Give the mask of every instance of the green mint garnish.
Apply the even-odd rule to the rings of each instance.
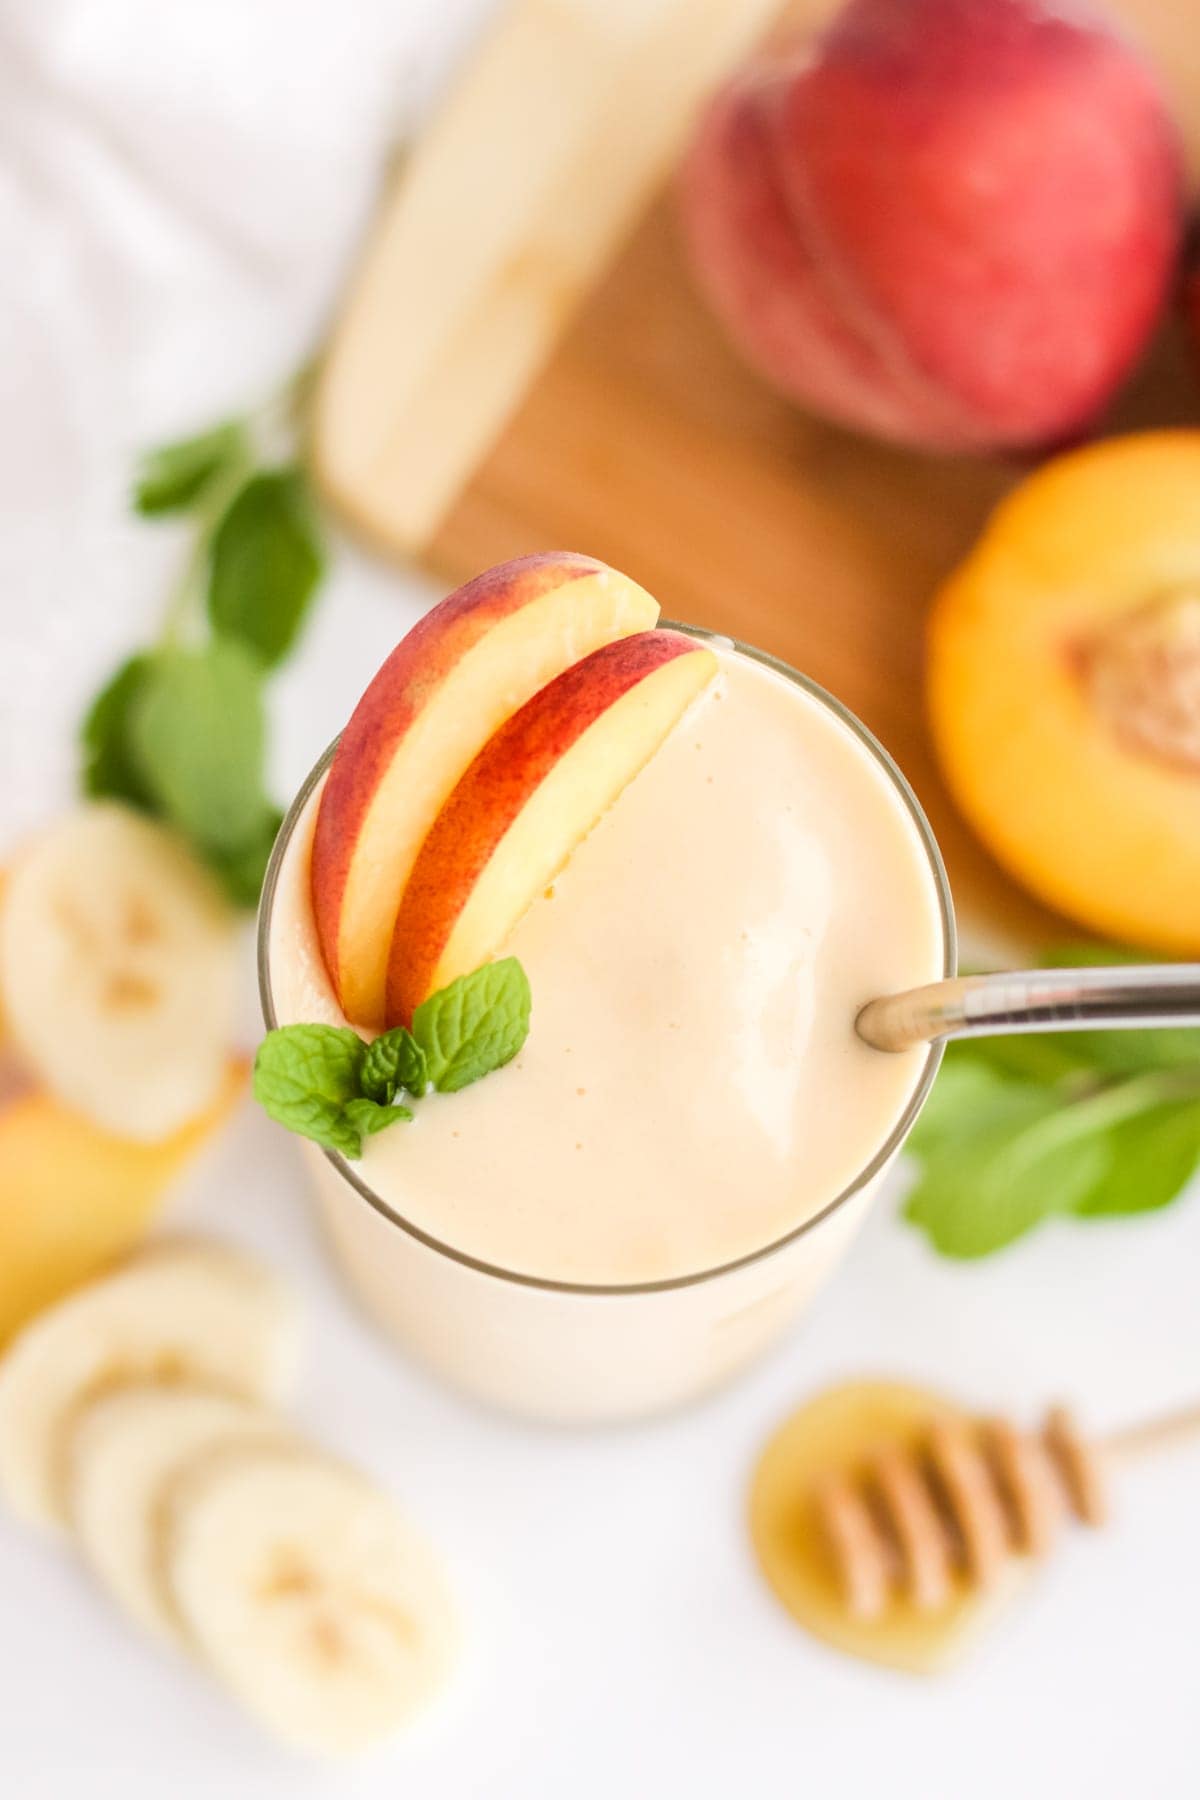
[[[193,436],[145,453],[139,466],[133,494],[134,509],[147,517],[187,510],[196,504],[217,478],[236,465],[249,459],[249,447],[245,424],[235,419]]]
[[[119,799],[145,810],[154,810],[154,799],[131,738],[130,721],[154,664],[152,656],[139,653],[122,664],[96,696],[80,727],[83,756],[81,784],[87,796]]]
[[[361,1155],[361,1127],[346,1116],[346,1104],[361,1097],[361,1074],[367,1048],[352,1029],[319,1024],[300,1024],[267,1033],[256,1054],[253,1077],[253,1094],[271,1116],[294,1132],[350,1157]]]
[[[390,1105],[402,1089],[417,1099],[423,1096],[429,1084],[428,1068],[425,1054],[411,1033],[405,1027],[397,1027],[374,1039],[368,1046],[362,1077],[362,1090],[367,1097],[383,1105]]]
[[[81,725],[81,786],[88,796],[114,798],[169,822],[215,873],[236,905],[255,906],[281,815],[264,791],[264,675],[289,653],[301,632],[326,565],[320,528],[299,466],[260,467],[259,442],[275,444],[295,418],[302,377],[256,413],[149,452],[140,462],[132,503],[142,515],[189,514],[194,525],[190,553],[168,605],[159,643],[125,660],[96,696]]]
[[[283,818],[282,813],[270,803],[266,803],[253,836],[233,850],[222,852],[211,850],[207,853],[207,860],[222,882],[229,897],[235,905],[251,909],[257,905],[270,856]]]
[[[165,650],[156,658],[132,704],[128,724],[129,742],[158,810],[205,854],[231,855],[258,841],[271,809],[262,784],[266,734],[261,671],[253,656],[236,642],[219,639],[202,648]]]
[[[296,468],[282,468],[258,474],[245,483],[218,524],[212,542],[208,603],[208,618],[215,633],[238,640],[255,653],[264,667],[273,666],[286,656],[298,636],[324,569],[324,556],[304,478]]]
[[[395,1101],[400,1091],[418,1099],[431,1083],[442,1093],[456,1092],[510,1062],[527,1039],[531,1003],[528,979],[516,958],[508,958],[464,976],[425,1001],[414,1017],[412,1034],[400,1026],[366,1044],[350,1028],[315,1024],[290,1025],[268,1032],[255,1059],[253,1086],[255,1097],[271,1117],[291,1130],[351,1159],[361,1156],[364,1138],[414,1115],[410,1108]]]
[[[1200,1167],[1200,1033],[1174,1028],[1161,1030],[1063,1033],[961,1041],[948,1046],[940,1075],[909,1143],[920,1172],[906,1204],[906,1216],[926,1232],[935,1248],[949,1257],[977,1258],[1007,1245],[1050,1216],[1096,1217],[1133,1214],[1166,1206],[1182,1192]],[[1118,959],[1116,952],[1056,951],[1047,958],[1049,965]]]
[[[375,1134],[393,1124],[402,1121],[412,1122],[414,1115],[410,1109],[402,1105],[383,1105],[366,1098],[355,1098],[346,1103],[344,1109],[345,1118],[361,1137]]]
[[[520,1051],[528,1032],[531,1003],[530,989],[524,970],[514,957],[489,964],[453,982],[421,1004],[413,1014],[413,1035],[426,1057],[429,1079],[438,1092],[456,1092],[510,1061]]]

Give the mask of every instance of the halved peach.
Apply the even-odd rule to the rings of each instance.
[[[354,1023],[373,1028],[383,1023],[389,948],[400,898],[423,839],[456,783],[486,741],[537,690],[597,647],[653,626],[660,610],[652,597],[625,576],[590,557],[565,552],[525,556],[488,570],[443,600],[405,636],[370,683],[342,736],[321,798],[312,849],[311,888],[315,920],[324,958],[344,1013]]]
[[[1200,431],[1164,431],[1108,441],[1063,457],[1032,476],[1002,505],[973,553],[946,585],[931,614],[927,693],[932,729],[947,781],[964,813],[1003,864],[1047,903],[1103,935],[1174,954],[1200,953]]]
[[[249,1068],[243,1058],[230,1058],[219,1095],[209,1109],[166,1139],[152,1144],[121,1138],[97,1126],[41,1088],[16,1081],[0,1095],[0,1345],[35,1313],[136,1245],[155,1219],[166,1191],[226,1119],[245,1090]],[[8,1066],[0,1062],[0,1089]]]
[[[553,880],[575,847],[653,754],[717,670],[715,655],[692,639],[671,631],[648,631],[597,650],[541,690],[489,741],[460,781],[426,839],[409,880],[396,922],[388,969],[388,1023],[407,1022],[421,1000],[494,956],[537,894]]]

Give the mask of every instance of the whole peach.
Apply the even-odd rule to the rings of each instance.
[[[1193,226],[1183,275],[1182,294],[1182,306],[1185,324],[1189,334],[1197,365],[1200,368],[1200,220],[1195,220]]]
[[[712,103],[685,162],[680,192],[685,234],[699,284],[745,358],[787,394],[838,421],[921,447],[970,450],[1049,443],[1078,434],[1101,412],[1145,345],[1172,282],[1181,233],[1181,156],[1156,83],[1133,49],[1084,9],[1022,0],[852,0],[814,47],[783,48],[744,72]]]

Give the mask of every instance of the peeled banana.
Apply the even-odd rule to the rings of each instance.
[[[299,1350],[299,1320],[289,1292],[259,1263],[229,1248],[182,1242],[146,1250],[114,1274],[80,1290],[24,1328],[0,1363],[0,1491],[21,1518],[51,1530],[67,1523],[64,1456],[65,1433],[75,1413],[103,1390],[136,1381],[197,1385],[263,1403],[281,1400],[292,1386]]]
[[[165,1508],[163,1568],[178,1615],[204,1658],[250,1711],[284,1742],[310,1753],[325,1755],[358,1751],[393,1730],[440,1688],[452,1663],[456,1635],[452,1608],[437,1558],[387,1498],[354,1473],[303,1449],[234,1443],[199,1461],[172,1489]]]
[[[133,1262],[61,1303],[22,1332],[0,1363],[0,1489],[20,1515],[42,1526],[69,1524],[86,1562],[127,1614],[154,1635],[190,1648],[273,1733],[292,1747],[323,1755],[361,1750],[402,1723],[445,1683],[457,1643],[454,1614],[439,1559],[385,1496],[356,1474],[306,1444],[265,1405],[282,1397],[296,1361],[297,1321],[288,1294],[270,1273],[242,1252],[209,1242],[166,1240],[148,1245]]]
[[[171,832],[118,803],[96,802],[70,810],[18,851],[8,871],[0,911],[0,1002],[15,1048],[36,1075],[60,1100],[116,1135],[146,1143],[165,1139],[211,1106],[220,1088],[233,1036],[236,988],[235,917],[210,876]]]
[[[67,1507],[76,1542],[93,1572],[134,1621],[161,1638],[179,1638],[179,1627],[162,1580],[160,1548],[161,1502],[179,1473],[208,1452],[234,1442],[281,1440],[287,1433],[275,1416],[247,1403],[198,1388],[141,1384],[108,1391],[82,1411],[69,1435],[67,1451]]]

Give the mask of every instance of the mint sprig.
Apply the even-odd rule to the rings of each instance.
[[[948,1045],[941,1072],[909,1144],[920,1171],[906,1203],[906,1215],[944,1256],[975,1259],[1006,1246],[1052,1215],[1085,1219],[1135,1214],[1164,1207],[1180,1195],[1200,1168],[1200,1032],[1174,1028],[1164,1030],[1062,1033],[966,1040]],[[1127,959],[1118,952],[1070,950],[1048,956],[1049,965]]]
[[[503,1066],[518,1054],[528,1033],[531,1004],[528,980],[518,960],[509,958],[483,966],[430,997],[415,1013],[411,1032],[400,1026],[366,1043],[348,1028],[302,1023],[273,1029],[264,1037],[254,1061],[253,1092],[267,1113],[290,1130],[353,1160],[361,1156],[365,1138],[415,1115],[399,1098],[401,1092],[418,1101],[432,1084],[440,1093],[456,1092]]]
[[[231,421],[147,453],[140,465],[132,496],[134,509],[146,516],[187,516],[194,532],[184,572],[168,604],[159,644],[126,660],[103,686],[83,720],[81,786],[89,796],[117,798],[173,825],[213,870],[236,905],[255,905],[281,814],[265,792],[265,675],[291,651],[302,630],[326,565],[319,527],[301,469],[288,463],[262,467],[262,444],[281,435],[274,404],[257,415]]]
[[[145,516],[155,516],[189,510],[218,477],[240,462],[249,459],[250,449],[245,421],[235,418],[196,435],[150,450],[140,460],[133,493],[134,509]]]
[[[371,1100],[382,1105],[391,1105],[398,1091],[405,1090],[413,1097],[422,1097],[429,1086],[428,1064],[425,1053],[411,1032],[403,1027],[398,1027],[380,1035],[368,1045],[362,1073],[362,1092]]]

